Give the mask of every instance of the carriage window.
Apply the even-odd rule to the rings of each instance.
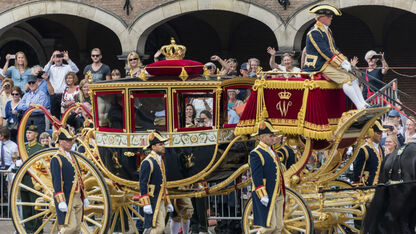
[[[113,91],[109,92],[96,92],[96,103],[97,107],[96,110],[98,118],[96,122],[97,122],[100,130],[106,130],[120,132],[125,128],[124,121],[124,107],[123,96],[121,91]]]
[[[137,132],[138,131],[143,131],[155,129],[159,131],[167,131],[166,105],[166,101],[165,92],[158,91],[152,93],[146,92],[134,93],[132,103],[132,120],[134,120],[133,130]]]
[[[251,92],[251,88],[227,88],[224,102],[224,115],[224,124],[225,126],[229,125],[232,126],[238,123],[241,115],[244,109]]]
[[[195,128],[212,127],[215,120],[213,115],[214,111],[214,100],[212,91],[184,91],[182,92],[178,91],[177,99],[178,107],[178,113],[176,122],[176,126],[180,128]]]

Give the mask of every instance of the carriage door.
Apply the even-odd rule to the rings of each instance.
[[[95,107],[95,121],[98,131],[111,132],[125,132],[126,127],[125,118],[125,114],[124,91],[101,91],[95,93],[94,99]]]
[[[166,93],[165,91],[155,91],[142,91],[132,92],[131,96],[131,114],[132,132],[140,132],[150,130],[157,130],[161,132],[167,132],[167,122]]]

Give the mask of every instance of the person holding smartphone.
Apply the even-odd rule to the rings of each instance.
[[[363,89],[363,97],[367,98],[371,97],[374,93],[376,91],[383,87],[383,84],[378,81],[382,81],[384,76],[387,72],[389,68],[387,63],[384,57],[384,51],[377,54],[374,50],[370,50],[365,54],[365,59],[368,65],[366,69],[361,70],[363,77],[368,84],[364,84]],[[355,66],[357,64],[358,60],[356,57],[352,62],[352,66]],[[372,87],[378,88],[376,90],[372,89]],[[380,60],[382,64],[377,64]]]
[[[57,50],[53,52],[53,53],[48,64],[45,65],[44,69],[45,73],[49,76],[49,80],[53,88],[53,93],[50,93],[50,98],[51,114],[60,120],[61,114],[61,107],[62,95],[67,87],[65,78],[68,72],[72,72],[77,73],[79,70],[77,66],[69,57],[68,51],[64,51],[62,52]],[[62,64],[64,59],[68,64]]]
[[[26,87],[28,76],[32,73],[30,68],[28,68],[28,64],[27,59],[24,53],[20,51],[15,54],[16,55],[7,54],[6,56],[6,60],[5,64],[3,68],[3,76],[6,77],[11,77],[14,83],[14,86],[17,86],[21,88],[21,90],[25,90],[25,85]],[[10,60],[14,60],[14,66],[9,66]]]

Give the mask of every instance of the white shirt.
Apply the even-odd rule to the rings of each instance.
[[[62,94],[67,86],[65,81],[65,77],[68,72],[72,72],[77,73],[79,70],[75,63],[71,62],[73,61],[69,59],[68,64],[63,64],[60,66],[53,65],[50,63],[46,64],[44,68],[44,71],[49,75],[51,84],[54,89],[55,94]]]
[[[66,155],[72,160],[72,157],[70,153],[66,151],[65,150]]]
[[[152,154],[156,156],[157,156],[158,162],[161,163],[162,163],[162,159],[161,155],[157,154],[156,152],[152,151]]]
[[[372,142],[374,147],[377,151],[378,154],[379,152],[379,144],[377,143]]]
[[[4,152],[4,158],[5,164],[6,166],[10,166],[12,163],[12,157],[11,157],[14,152],[18,152],[18,148],[17,144],[10,140],[5,141],[7,142],[0,142],[4,144],[3,148]],[[0,158],[1,160],[1,156],[0,154]],[[1,148],[1,144],[0,146]],[[0,152],[1,154],[1,150]]]

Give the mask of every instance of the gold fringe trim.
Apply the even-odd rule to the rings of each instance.
[[[293,90],[311,89],[317,88],[324,89],[341,89],[342,85],[336,83],[331,81],[321,80],[309,80],[309,79],[302,81],[293,81],[286,79],[288,80],[275,81],[277,80],[265,80],[265,83],[261,85],[263,88],[274,89],[295,89]],[[258,80],[257,79],[255,85],[256,86],[258,82]],[[259,88],[260,84],[258,84],[257,88]],[[255,88],[253,85],[253,90],[255,90]]]

